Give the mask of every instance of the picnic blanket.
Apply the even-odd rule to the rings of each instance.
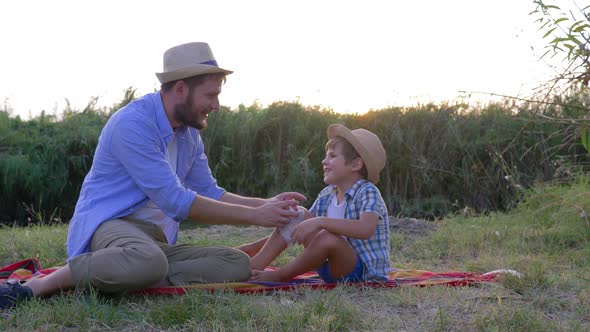
[[[430,271],[406,269],[392,269],[389,274],[390,280],[386,282],[367,282],[350,284],[358,287],[381,288],[389,288],[407,286],[427,286],[442,285],[451,287],[464,286],[473,286],[478,284],[497,281],[499,277],[504,274],[519,275],[514,270],[497,270],[485,273],[453,271],[436,273]],[[258,293],[272,291],[289,291],[304,287],[315,289],[332,289],[340,284],[334,283],[327,283],[322,281],[314,271],[300,275],[288,282],[255,282],[251,281],[243,282],[185,285],[143,289],[136,292],[142,294],[159,294],[180,295],[194,289],[198,289],[214,291],[223,289],[241,293]],[[43,268],[37,259],[26,259],[0,268],[0,283],[12,279],[23,281],[33,278],[41,278],[57,270],[60,267]],[[267,267],[269,271],[277,267]]]

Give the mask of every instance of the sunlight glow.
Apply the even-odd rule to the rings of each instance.
[[[455,99],[459,90],[480,91],[519,96],[526,95],[551,73],[547,65],[539,60],[544,45],[541,36],[528,13],[534,8],[532,1],[499,0],[494,2],[461,0],[439,1],[293,1],[289,2],[267,1],[104,1],[88,2],[59,0],[55,1],[11,1],[0,4],[3,18],[0,23],[3,34],[0,56],[0,102],[6,101],[13,113],[26,117],[55,109],[61,112],[67,97],[75,108],[83,108],[92,96],[99,96],[100,104],[109,106],[122,97],[125,87],[134,86],[140,95],[160,88],[154,73],[161,70],[162,54],[167,48],[184,42],[203,41],[209,42],[220,65],[236,72],[229,77],[221,97],[222,104],[232,107],[257,102],[264,104],[280,100],[299,101],[306,105],[321,105],[338,111],[364,113],[370,109]],[[472,101],[485,96],[472,95]]]

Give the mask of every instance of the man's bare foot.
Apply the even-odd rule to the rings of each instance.
[[[282,281],[280,275],[281,274],[277,271],[267,271],[253,270],[251,276],[250,281],[261,281],[278,282]]]

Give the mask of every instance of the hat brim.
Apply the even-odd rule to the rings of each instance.
[[[328,138],[331,139],[337,136],[341,136],[351,144],[360,156],[367,169],[367,174],[368,180],[376,184],[379,182],[379,172],[375,163],[368,150],[360,142],[357,138],[351,131],[351,130],[340,124],[331,124],[327,130]]]
[[[234,71],[227,70],[216,66],[206,65],[196,65],[190,67],[168,72],[156,73],[156,75],[161,84],[194,76],[206,74],[223,73],[227,75],[232,74]]]

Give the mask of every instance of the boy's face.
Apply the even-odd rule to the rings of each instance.
[[[356,176],[360,169],[358,165],[360,163],[362,168],[362,163],[359,158],[351,162],[347,165],[343,154],[339,145],[326,149],[326,156],[322,162],[324,174],[324,182],[329,185],[334,185],[338,186],[347,184],[352,181],[356,181]]]

